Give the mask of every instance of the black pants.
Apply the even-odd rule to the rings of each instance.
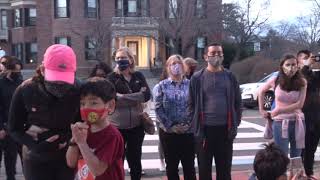
[[[205,126],[204,131],[205,135],[204,139],[198,142],[199,158],[198,156],[199,166],[199,180],[212,180],[212,161],[214,156],[216,171],[216,180],[231,180],[232,152],[233,154],[233,140],[228,139],[228,131],[226,126]]]
[[[141,126],[130,129],[119,129],[120,133],[121,133],[124,140],[125,148],[125,152],[124,156],[126,157],[130,170],[130,172],[131,180],[140,180],[141,178],[142,167],[141,162],[142,150],[142,146],[145,134],[144,132],[144,128]]]
[[[180,160],[183,168],[184,178],[186,180],[196,180],[196,177],[194,163],[195,154],[194,149],[194,139],[193,134],[183,134],[167,133],[165,132],[161,129],[159,129],[160,140],[162,143],[163,148],[165,157],[166,167],[166,172],[168,179],[169,180],[179,180],[179,171],[178,167]]]
[[[66,163],[65,153],[62,153],[65,155],[58,158],[55,158],[51,160],[43,160],[35,159],[29,156],[28,153],[29,150],[25,147],[24,146],[23,151],[24,175],[26,180],[74,180],[75,174],[75,170],[68,167]],[[49,157],[44,157],[47,158]]]
[[[4,161],[6,172],[7,180],[15,180],[16,169],[16,165],[18,150],[18,145],[9,135],[5,135],[7,136],[2,140],[0,140],[0,144],[1,152],[0,156],[2,156],[2,151],[4,154]],[[1,160],[0,162],[1,164]]]
[[[313,169],[314,159],[314,155],[317,149],[317,146],[319,142],[320,136],[320,127],[319,123],[317,124],[313,122],[318,121],[316,120],[320,121],[320,119],[314,119],[311,114],[310,116],[308,113],[305,113],[305,117],[306,121],[305,120],[306,126],[305,143],[305,147],[303,155],[305,172],[306,172],[306,175],[313,175]]]

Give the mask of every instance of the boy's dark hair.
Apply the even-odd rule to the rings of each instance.
[[[91,95],[101,98],[105,103],[113,99],[115,99],[116,95],[116,91],[114,85],[110,82],[104,78],[98,77],[92,77],[94,78],[90,78],[83,84],[82,85],[80,89],[80,94],[81,98],[86,96]]]
[[[311,51],[304,49],[306,50],[302,50],[298,51],[297,56],[298,56],[303,53],[304,54],[305,54],[309,57],[311,55]]]
[[[273,143],[268,144],[270,145],[264,144],[265,148],[263,149],[258,151],[255,157],[253,167],[254,165],[254,170],[258,179],[259,180],[275,180],[282,175],[286,173],[287,169],[287,167],[290,161],[286,154],[277,146]]]

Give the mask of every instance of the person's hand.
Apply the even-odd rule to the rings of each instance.
[[[178,125],[175,125],[171,127],[171,131],[172,131],[177,134],[182,134],[184,132],[183,129],[180,124],[176,124]]]
[[[271,116],[271,118],[272,118],[280,114],[281,113],[281,109],[280,108],[276,108],[270,112]]]
[[[183,124],[178,124],[178,127],[181,133],[183,133],[189,130],[190,129],[190,125],[189,124],[181,123]]]
[[[118,93],[116,93],[116,96],[119,97],[123,97],[125,95]]]
[[[3,128],[1,131],[0,129],[0,138],[1,140],[5,138],[6,136],[6,132]]]
[[[305,66],[310,66],[315,63],[315,56],[311,54],[308,59],[304,60],[303,63]]]
[[[260,114],[261,114],[263,118],[268,119],[269,115],[269,113],[268,112],[264,110],[260,110]]]
[[[54,135],[48,138],[44,141],[42,141],[34,146],[32,147],[32,151],[37,152],[45,152],[54,151],[56,149],[61,149],[65,147],[67,145],[64,143],[61,144],[57,143],[58,138],[59,140],[59,135]]]
[[[48,129],[39,127],[40,126],[33,125],[32,124],[26,132],[26,134],[30,135],[33,139],[37,141],[38,139],[38,134],[40,134],[44,132],[48,131]]]
[[[146,92],[147,88],[145,87],[141,87],[140,92]]]
[[[89,126],[85,123],[79,122],[76,123],[71,125],[72,135],[72,137],[74,140],[78,145],[83,144],[85,144],[86,143]]]
[[[305,175],[304,177],[304,172],[305,171],[301,170],[299,171],[295,174],[294,175],[292,171],[290,171],[289,176],[289,178],[287,179],[292,180],[307,180],[308,179]]]
[[[59,140],[59,135],[56,135],[52,136],[50,138],[46,139],[46,142],[50,143],[54,143],[58,138]],[[63,142],[65,143],[59,143],[58,146],[59,149],[63,149],[65,146],[66,148],[67,142]]]

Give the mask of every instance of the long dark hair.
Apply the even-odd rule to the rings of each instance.
[[[95,77],[96,75],[97,70],[99,69],[103,70],[106,75],[107,75],[112,72],[113,72],[112,68],[107,64],[103,62],[101,62],[96,65],[95,66],[92,70],[89,76],[89,78],[91,77]]]
[[[32,81],[40,83],[43,83],[44,81],[44,76],[42,74],[43,68],[44,68],[42,64],[40,65],[36,68],[35,74],[32,78]]]
[[[280,63],[279,74],[278,82],[282,90],[284,90],[288,92],[291,91],[297,91],[301,90],[301,88],[305,86],[305,84],[303,80],[303,77],[300,71],[298,70],[295,75],[291,77],[291,78],[286,75],[283,70],[283,67],[282,67],[285,62],[290,59],[295,59],[298,65],[298,61],[297,59],[294,55],[288,54],[283,57]]]

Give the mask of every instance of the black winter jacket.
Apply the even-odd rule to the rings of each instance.
[[[320,71],[312,71],[312,69],[307,66],[304,66],[301,71],[308,83],[306,96],[305,103],[303,109],[304,114],[305,112],[306,117],[306,121],[311,121],[311,120],[320,125],[320,113],[319,109],[320,105]],[[312,119],[308,119],[308,117],[312,117]]]
[[[142,103],[147,102],[151,97],[151,93],[148,85],[145,78],[141,72],[136,71],[132,75],[130,82],[129,82],[121,75],[114,72],[110,74],[108,78],[114,85],[117,93],[123,94],[121,97],[117,96],[116,107],[115,111],[111,117],[118,129],[128,129],[136,127],[141,125],[141,117],[140,115],[142,111]],[[141,88],[146,88],[146,91],[141,91]]]
[[[56,98],[46,91],[44,84],[42,82],[29,79],[22,83],[16,90],[13,96],[10,110],[8,126],[9,132],[14,139],[21,144],[26,145],[31,151],[31,156],[46,159],[50,158],[54,159],[58,156],[62,158],[64,155],[58,147],[58,143],[63,143],[68,141],[71,137],[70,124],[80,120],[81,118],[79,111],[80,109],[80,96],[78,87],[74,87],[68,94],[61,98]],[[44,128],[49,129],[49,131],[38,135],[38,139],[37,141],[24,132],[32,125],[35,125]],[[50,137],[57,134],[59,135],[59,139],[53,143],[47,143],[45,140]],[[63,149],[65,153],[67,149]]]
[[[7,125],[8,119],[9,110],[12,97],[17,87],[21,84],[23,80],[21,79],[16,80],[18,81],[13,81],[7,78],[6,75],[7,74],[1,74],[0,77],[0,130],[5,129]]]

